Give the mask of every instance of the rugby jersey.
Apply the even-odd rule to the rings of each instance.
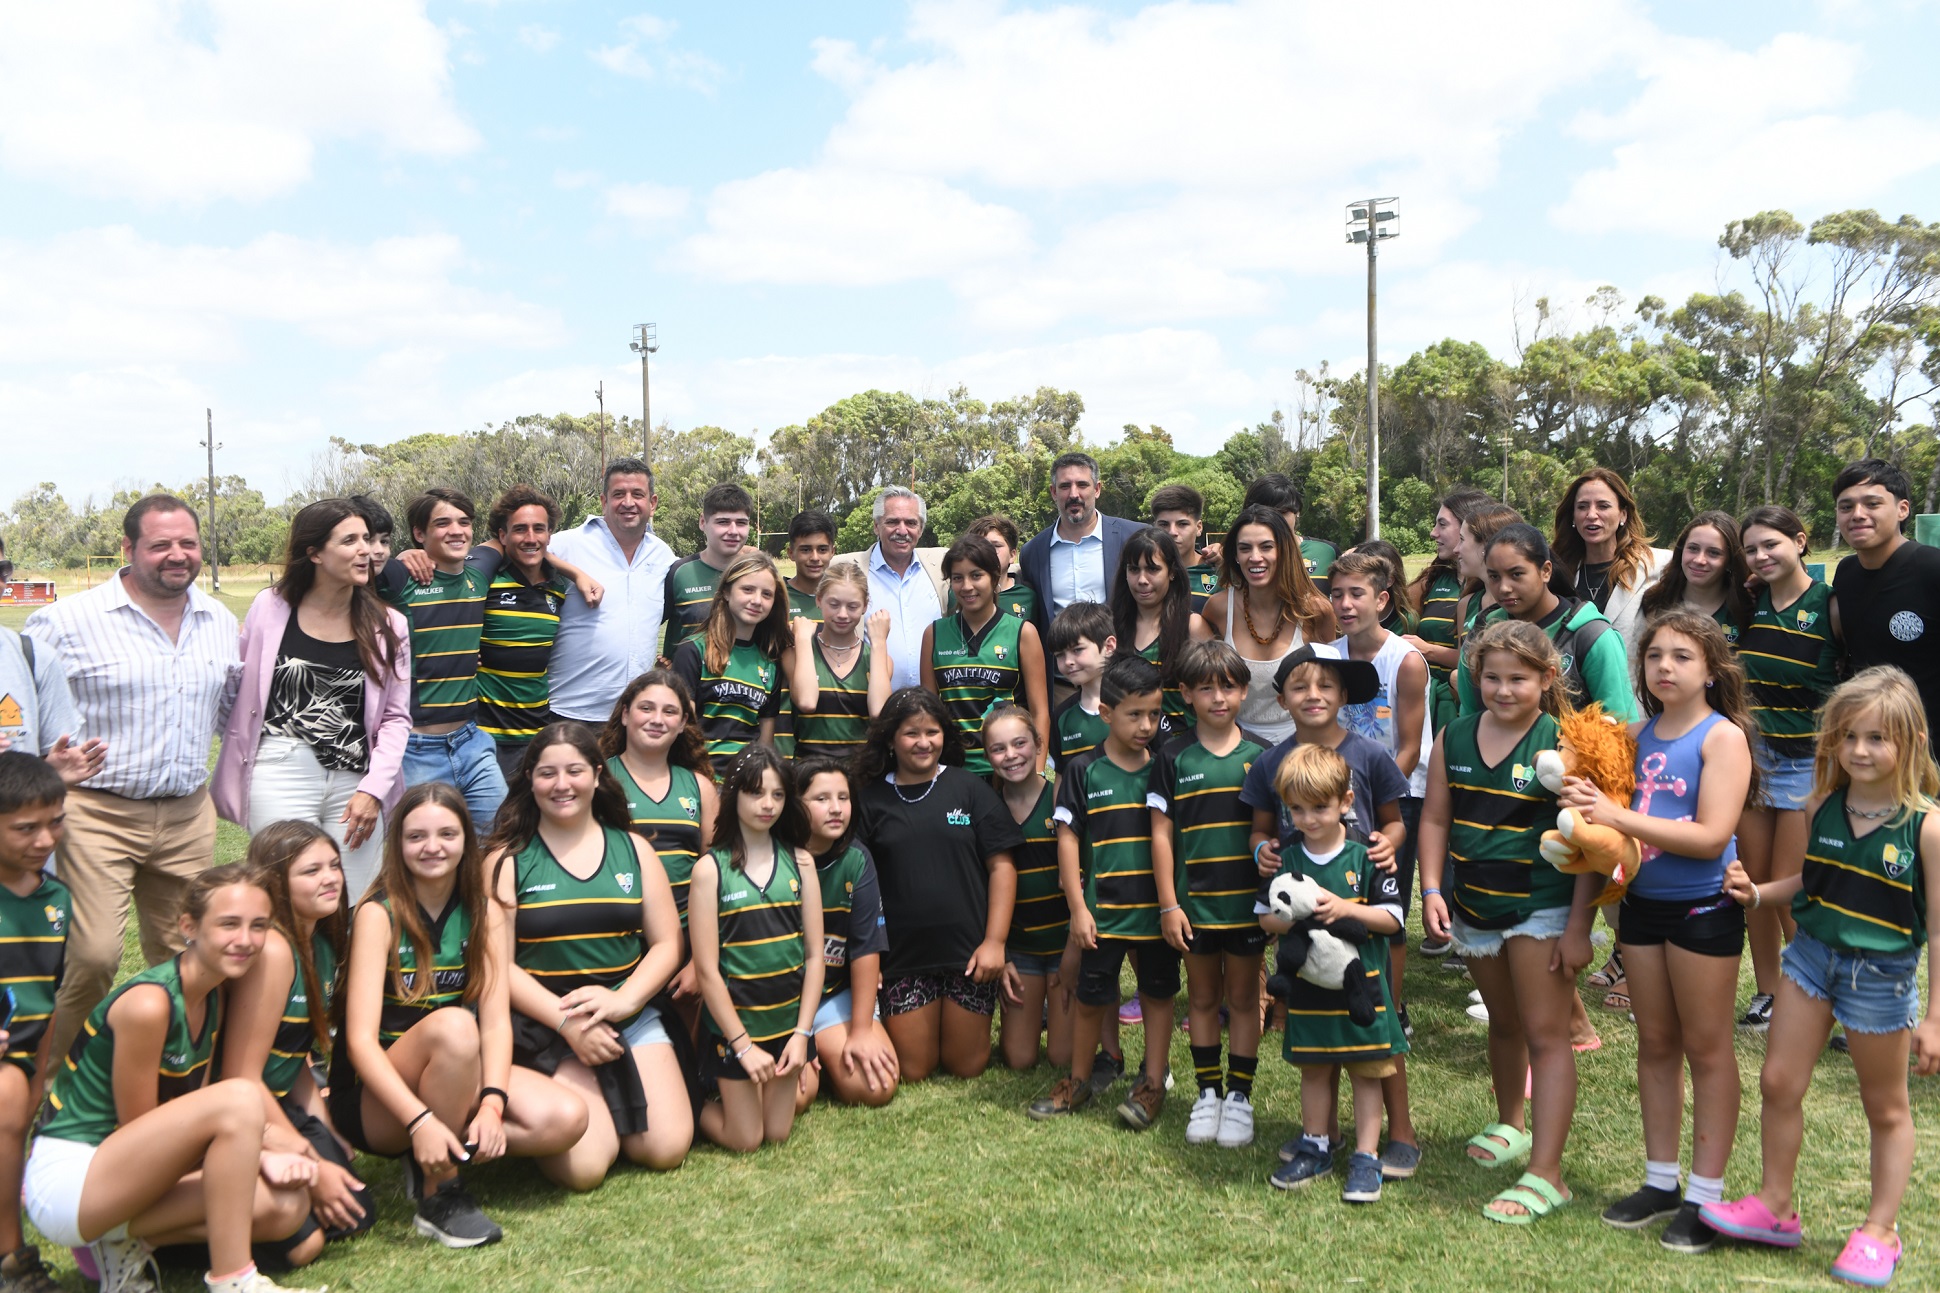
[[[23,897],[0,885],[0,985],[13,993],[14,1007],[4,1059],[24,1070],[30,1078],[35,1074],[37,1053],[53,1011],[64,970],[64,959],[72,908],[70,891],[59,880],[43,874],[35,890]]]
[[[1176,680],[1163,685],[1160,741],[1172,734],[1181,732],[1196,725],[1196,714]],[[1159,667],[1164,674],[1164,663],[1159,658],[1162,638],[1157,638],[1137,652],[1139,657]]]
[[[1484,763],[1476,738],[1483,714],[1459,717],[1446,728],[1442,738],[1451,809],[1447,848],[1451,874],[1447,890],[1451,906],[1466,924],[1479,930],[1504,929],[1519,923],[1537,911],[1571,904],[1576,876],[1560,872],[1541,858],[1538,848],[1542,832],[1555,824],[1557,798],[1535,778],[1536,753],[1557,747],[1558,729],[1555,719],[1543,713],[1496,766]]]
[[[115,1038],[106,1016],[121,997],[137,987],[158,986],[166,992],[170,1011],[157,1081],[158,1105],[199,1089],[205,1082],[220,1030],[220,992],[211,992],[204,1002],[205,1016],[199,1037],[191,1031],[181,980],[178,955],[129,979],[100,1002],[89,1016],[51,1080],[40,1134],[51,1138],[98,1146],[120,1125],[113,1086]]]
[[[386,975],[379,1022],[379,1044],[386,1048],[437,1009],[462,1004],[467,985],[465,955],[470,933],[470,918],[455,892],[443,913],[434,920],[420,908],[420,916],[429,928],[433,978],[423,998],[415,1001],[409,999],[417,983],[419,970],[415,949],[397,919],[391,898],[383,900],[396,939],[394,967]]]
[[[860,844],[851,842],[840,855],[814,858],[823,910],[823,1001],[833,997],[850,987],[851,965],[861,956],[880,955],[888,943],[881,916],[879,888],[869,852]]]
[[[598,870],[582,880],[563,866],[537,834],[515,857],[514,962],[559,997],[584,986],[618,988],[630,976],[646,953],[638,855],[627,832],[602,826],[603,852]]]
[[[805,593],[794,587],[792,582],[787,584],[791,619],[803,617],[815,622],[821,622],[822,617],[815,593]]]
[[[929,659],[939,699],[953,724],[957,727],[965,749],[965,767],[978,776],[987,776],[992,768],[982,748],[983,717],[996,702],[1018,699],[1022,688],[1021,637],[1024,620],[998,611],[980,629],[972,631],[960,612],[934,621]]]
[[[671,668],[686,682],[695,699],[701,725],[718,776],[735,754],[759,739],[761,722],[779,714],[782,694],[781,666],[751,642],[736,641],[721,672],[706,669],[704,638],[684,642],[674,656]]]
[[[409,622],[412,681],[411,718],[414,727],[474,721],[477,709],[479,656],[488,583],[484,575],[469,566],[453,574],[435,570],[430,583],[415,582],[395,558],[387,566],[376,588],[386,601],[405,615]]]
[[[500,567],[491,579],[487,594],[479,652],[478,681],[478,726],[498,742],[512,744],[528,742],[551,721],[548,668],[570,582],[556,573],[536,584],[527,584],[509,564]]]
[[[1040,956],[1060,955],[1068,938],[1069,910],[1058,877],[1058,849],[1054,815],[1056,796],[1054,784],[1044,782],[1033,810],[1021,824],[1025,843],[1011,852],[1017,875],[1015,900],[1007,943],[1009,952]]]
[[[1348,1013],[1344,990],[1322,988],[1296,976],[1287,1005],[1287,1020],[1283,1035],[1283,1058],[1293,1064],[1327,1064],[1379,1059],[1408,1052],[1409,1044],[1392,1004],[1388,937],[1378,934],[1356,948],[1365,976],[1379,984],[1376,1020],[1366,1027],[1355,1024]],[[1386,910],[1400,918],[1402,899],[1397,875],[1381,871],[1370,862],[1364,844],[1349,836],[1332,856],[1320,860],[1302,845],[1285,851],[1280,874],[1306,875],[1334,896]]]
[[[1101,746],[1108,732],[1108,726],[1100,714],[1083,708],[1080,692],[1072,695],[1058,706],[1053,715],[1053,753],[1056,769],[1067,769],[1079,757],[1089,753]]]
[[[1148,754],[1142,767],[1132,772],[1119,767],[1102,747],[1075,760],[1060,776],[1053,818],[1073,831],[1080,841],[1080,863],[1085,879],[1085,902],[1097,925],[1099,938],[1152,942],[1159,937],[1157,892],[1151,865],[1151,819],[1148,805],[1152,760]]]
[[[1452,648],[1457,640],[1455,617],[1456,608],[1463,590],[1463,582],[1451,570],[1439,574],[1423,588],[1420,613],[1417,623],[1417,635],[1429,643]],[[1451,669],[1430,665],[1431,675],[1438,681],[1447,682]]]
[[[995,604],[1001,613],[1017,617],[1027,622],[1033,622],[1040,601],[1032,586],[1016,580],[1010,587],[998,589],[994,594]],[[946,593],[944,612],[945,617],[956,614],[958,609],[954,593]]]
[[[1191,604],[1191,611],[1196,614],[1203,612],[1204,605],[1220,586],[1219,566],[1207,564],[1190,566],[1186,572]]]
[[[690,769],[670,765],[669,787],[657,801],[643,790],[618,755],[608,760],[607,765],[628,800],[630,823],[634,831],[648,840],[669,880],[683,930],[685,926],[692,869],[704,843],[701,837],[701,802],[697,775]]]
[[[1171,820],[1176,894],[1193,929],[1249,929],[1258,926],[1253,902],[1260,880],[1249,843],[1253,811],[1238,798],[1253,763],[1265,753],[1264,746],[1242,736],[1232,752],[1216,756],[1191,732],[1169,740],[1153,760],[1147,806]]]
[[[817,705],[813,713],[795,712],[793,722],[796,755],[825,754],[845,761],[862,748],[869,722],[867,689],[872,647],[863,640],[848,673],[839,677],[828,662],[818,635],[811,644],[818,685]]]
[[[1926,897],[1919,839],[1926,813],[1915,812],[1896,824],[1890,818],[1865,835],[1855,836],[1845,809],[1848,793],[1842,788],[1828,797],[1811,820],[1800,889],[1793,899],[1792,913],[1799,927],[1835,950],[1852,953],[1888,955],[1916,952],[1926,944]]]
[[[1338,549],[1329,542],[1310,537],[1300,537],[1298,543],[1306,573],[1312,578],[1321,596],[1330,596],[1331,584],[1328,577],[1334,562],[1338,556]]]
[[[274,1096],[282,1099],[294,1088],[316,1045],[311,1016],[318,1015],[328,1027],[337,967],[336,954],[327,940],[312,933],[312,950],[317,976],[314,986],[307,979],[298,958],[284,1005],[262,1073],[262,1080]],[[291,942],[291,953],[295,959],[295,944]]]
[[[722,1039],[746,1030],[750,1041],[761,1043],[786,1037],[798,1026],[805,965],[800,873],[790,847],[776,843],[774,864],[766,885],[757,886],[746,873],[730,865],[726,851],[717,849],[711,855],[718,869],[719,965],[740,1025],[725,1027],[708,1015],[709,1028]]]
[[[671,659],[679,645],[703,635],[718,581],[723,572],[696,556],[685,561],[677,561],[665,577],[663,601],[666,630],[663,654]]]
[[[1752,618],[1737,644],[1738,658],[1745,671],[1752,716],[1761,737],[1776,755],[1787,758],[1811,758],[1815,750],[1819,711],[1838,682],[1839,646],[1833,636],[1830,586],[1814,580],[1801,596],[1780,612],[1773,605],[1770,589],[1761,590]]]

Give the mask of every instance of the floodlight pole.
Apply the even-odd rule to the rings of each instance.
[[[220,447],[213,439],[212,409],[205,408],[206,434],[202,444],[207,450],[208,523],[209,527],[208,543],[210,583],[212,593],[220,591],[219,572],[219,552],[216,541],[216,484],[214,466],[214,453]]]
[[[1367,259],[1367,419],[1368,438],[1366,539],[1372,540],[1380,538],[1380,504],[1378,415],[1377,278],[1378,227],[1376,223],[1376,201],[1370,198],[1367,203],[1368,216]]]
[[[650,409],[649,356],[658,350],[656,326],[653,322],[635,325],[635,338],[629,347],[640,355],[642,367],[643,432],[642,449],[643,460],[652,465],[652,440],[653,432]]]
[[[596,396],[599,406],[598,420],[601,473],[601,479],[604,480],[607,462],[606,435],[606,430],[604,418],[603,391],[603,380],[596,388]]]

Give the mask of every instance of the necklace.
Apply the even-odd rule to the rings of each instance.
[[[846,646],[836,646],[830,643],[823,634],[822,630],[818,628],[815,632],[815,640],[822,650],[825,656],[835,653],[839,653],[845,656],[859,649],[862,643],[860,638]]]
[[[1586,600],[1601,607],[1607,598],[1610,584],[1610,568],[1606,566],[1600,580],[1589,573],[1586,562],[1585,568],[1579,572],[1579,585]]]
[[[934,789],[940,780],[940,770],[926,785],[923,791],[912,799],[904,795],[900,784],[895,781],[893,773],[889,779],[893,791],[903,803],[912,805],[923,801]]]
[[[1246,627],[1250,635],[1257,644],[1264,647],[1273,645],[1277,639],[1281,625],[1288,617],[1288,608],[1282,603],[1271,626],[1271,632],[1263,636],[1256,628],[1250,609],[1250,599],[1243,590],[1234,590],[1239,593]]]
[[[1856,807],[1848,800],[1845,805],[1845,810],[1849,815],[1862,820],[1876,820],[1885,818],[1895,811],[1896,806],[1890,804],[1877,810],[1862,810]]]

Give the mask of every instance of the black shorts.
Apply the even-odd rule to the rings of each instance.
[[[362,1112],[363,1085],[349,1059],[348,1048],[340,1038],[332,1053],[329,1071],[329,1087],[327,1107],[331,1123],[340,1135],[361,1153],[384,1156],[370,1146],[363,1127]]]
[[[1229,955],[1239,957],[1263,957],[1269,936],[1257,924],[1250,927],[1196,930],[1188,944],[1187,953],[1193,956]]]
[[[1080,1005],[1105,1007],[1118,999],[1120,971],[1127,953],[1135,954],[1135,972],[1138,996],[1168,1000],[1178,996],[1181,984],[1181,954],[1162,940],[1137,941],[1100,937],[1094,949],[1082,949],[1075,995]]]
[[[879,988],[878,1007],[882,1016],[886,1018],[914,1012],[940,1000],[946,1000],[971,1013],[988,1017],[995,1014],[999,992],[999,981],[982,984],[965,975],[958,973],[945,975],[905,975],[885,980]]]
[[[1619,943],[1634,946],[1657,946],[1667,943],[1695,954],[1716,957],[1738,957],[1743,951],[1746,926],[1744,908],[1723,892],[1712,897],[1671,901],[1651,899],[1628,894],[1620,901]]]
[[[735,1058],[724,1039],[710,1035],[703,1040],[701,1061],[703,1076],[718,1082],[722,1080],[751,1081],[740,1061]],[[793,1033],[769,1041],[751,1043],[767,1053],[778,1062]]]
[[[1401,926],[1389,936],[1390,947],[1405,948],[1407,944],[1406,918],[1411,909],[1417,871],[1418,834],[1423,803],[1421,798],[1405,796],[1398,801],[1402,822],[1406,830],[1405,839],[1395,853],[1396,877],[1401,898],[1402,916]]]

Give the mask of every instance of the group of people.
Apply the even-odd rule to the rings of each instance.
[[[1914,1145],[1906,1070],[1940,1071],[1940,1016],[1920,1012],[1915,970],[1940,881],[1932,709],[1940,699],[1940,553],[1905,539],[1909,484],[1889,462],[1857,462],[1835,484],[1845,558],[1829,586],[1809,565],[1806,527],[1783,506],[1694,516],[1668,550],[1653,547],[1623,478],[1600,467],[1570,483],[1548,533],[1473,489],[1441,501],[1432,564],[1413,578],[1380,540],[1342,551],[1299,534],[1300,492],[1283,476],[1260,477],[1220,543],[1205,543],[1201,497],[1183,483],[1158,488],[1143,522],[1100,514],[1097,463],[1071,452],[1052,467],[1056,522],[1025,543],[1009,518],[980,517],[938,555],[916,492],[884,489],[867,553],[838,555],[836,522],[806,510],[787,529],[791,577],[752,543],[753,501],[733,484],[706,493],[698,554],[681,561],[653,530],[653,473],[634,458],[607,465],[599,514],[565,531],[555,502],[519,484],[478,520],[471,498],[440,486],[411,502],[404,536],[373,499],[321,499],[294,517],[283,572],[241,622],[195,586],[202,551],[194,511],[162,494],[129,509],[118,576],[0,633],[0,737],[0,1195],[23,1186],[28,1218],[118,1292],[143,1288],[157,1246],[203,1245],[212,1289],[274,1291],[257,1260],[294,1268],[374,1219],[352,1152],[403,1158],[416,1231],[454,1248],[501,1237],[464,1180],[468,1164],[518,1154],[569,1190],[594,1189],[617,1162],[678,1167],[698,1134],[734,1152],[782,1140],[817,1097],[881,1106],[903,1082],[1049,1062],[1060,1072],[1029,1117],[1077,1116],[1127,1073],[1120,1024],[1141,1019],[1148,1045],[1115,1115],[1136,1131],[1163,1120],[1176,998],[1185,990],[1193,1084],[1184,1140],[1238,1151],[1254,1142],[1257,1051],[1272,1019],[1300,1076],[1299,1126],[1269,1180],[1291,1190],[1343,1170],[1342,1199],[1371,1204],[1422,1161],[1408,1102],[1407,915],[1419,891],[1425,952],[1466,968],[1486,1024],[1497,1117],[1463,1151],[1480,1168],[1527,1167],[1481,1209],[1489,1221],[1528,1226],[1571,1202],[1562,1174],[1580,1051],[1599,1044],[1578,990],[1598,909],[1615,934],[1602,1001],[1636,1018],[1645,1179],[1602,1216],[1687,1253],[1730,1239],[1796,1247],[1793,1182],[1813,1061],[1840,1025],[1872,1128],[1872,1205],[1833,1270],[1860,1284],[1890,1279]],[[1587,706],[1634,732],[1636,795],[1615,803],[1589,779],[1538,780],[1537,759]],[[1768,1032],[1760,1190],[1726,1203],[1722,1183],[1741,1105],[1733,1021]],[[1560,811],[1635,839],[1642,859],[1623,891],[1556,869],[1537,845]],[[0,1210],[0,1289],[56,1287],[10,1206]],[[150,969],[114,986],[131,900]],[[211,867],[218,816],[251,831],[245,861]],[[1685,1069],[1694,1089],[1691,1170],[1679,1173]],[[1735,986],[1748,940],[1757,991],[1740,1015]]]

